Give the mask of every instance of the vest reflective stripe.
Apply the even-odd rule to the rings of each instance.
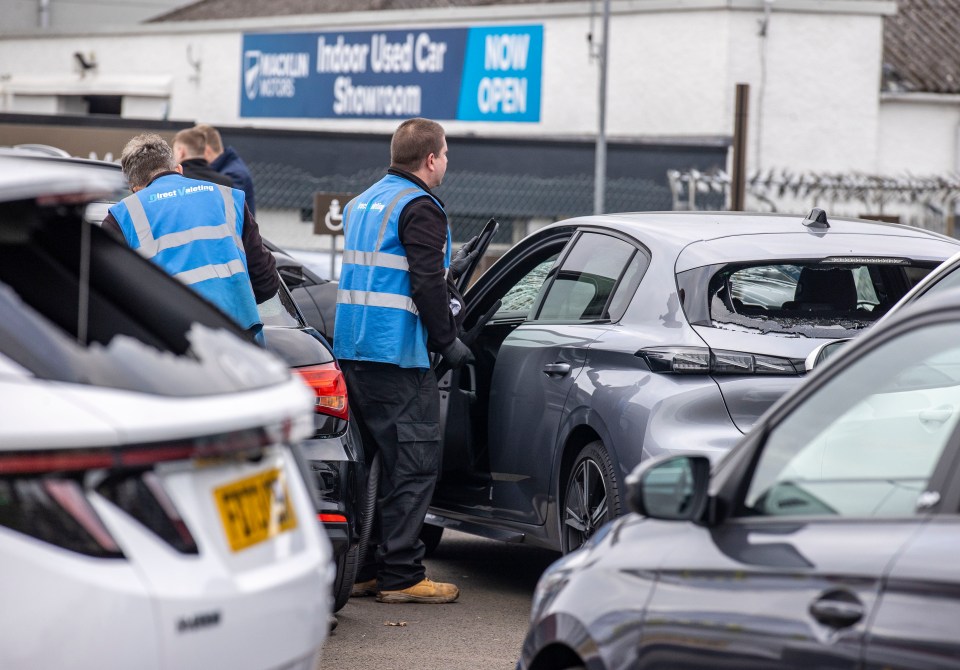
[[[225,264],[212,264],[174,274],[173,276],[185,284],[189,285],[210,279],[231,277],[236,274],[245,273],[246,269],[241,261],[237,260],[233,260]]]
[[[403,310],[415,315],[420,315],[412,299],[403,295],[353,290],[337,290],[337,302],[342,304],[359,305],[373,307],[383,307]]]
[[[163,250],[182,246],[193,241],[219,239],[231,237],[238,248],[244,252],[242,239],[237,235],[237,221],[232,189],[218,185],[224,200],[227,223],[215,226],[200,226],[186,230],[167,234],[155,239],[147,216],[142,203],[135,194],[127,197],[123,201],[127,206],[140,245],[137,251],[146,258],[152,258]]]
[[[352,250],[345,250],[342,255],[342,263],[358,265],[370,267],[380,267],[405,271],[409,271],[409,265],[406,257],[393,254],[378,252],[364,252]]]
[[[237,224],[236,211],[234,201],[233,188],[218,184],[216,185],[224,200],[225,207],[226,223],[229,227],[239,248],[243,249],[242,240],[237,236],[235,232],[238,228]]]
[[[418,188],[410,188],[401,191],[394,197],[390,203],[384,210],[382,214],[382,224],[379,231],[374,251],[379,251],[382,247],[384,237],[391,219],[391,216],[399,201],[405,197],[422,190]]]

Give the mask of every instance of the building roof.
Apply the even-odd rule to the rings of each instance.
[[[251,18],[257,17],[390,10],[402,10],[515,4],[535,4],[571,2],[576,0],[271,0],[267,2],[260,0],[199,0],[199,1],[160,15],[149,22],[186,21]]]
[[[946,94],[960,94],[960,4],[954,0],[898,0],[897,14],[885,18],[884,33],[882,90],[889,92],[926,92]]]

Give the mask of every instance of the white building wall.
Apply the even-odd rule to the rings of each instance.
[[[947,107],[901,110],[888,101],[881,106],[879,92],[883,18],[896,10],[892,0],[614,0],[610,40],[607,131],[612,139],[643,140],[723,138],[732,135],[734,90],[738,81],[751,84],[748,169],[889,171],[909,162],[911,171],[932,172],[955,163],[944,156],[944,146],[954,151],[957,110]],[[74,34],[0,36],[0,111],[56,113],[55,95],[126,94],[124,115],[213,123],[217,125],[382,133],[393,131],[396,121],[343,119],[251,119],[239,117],[241,47],[243,32],[282,32],[537,23],[544,25],[541,123],[479,123],[443,121],[450,135],[580,138],[593,136],[597,127],[597,62],[589,57],[590,8],[602,8],[602,2],[540,5],[500,5],[480,8],[331,14],[323,16],[154,25]],[[97,69],[82,74],[73,56],[75,51],[95,57]],[[920,144],[938,145],[939,151],[919,149],[912,115],[924,114]],[[765,38],[758,32],[767,6],[771,7]],[[599,15],[592,21],[596,38],[601,39]]]
[[[732,131],[727,105],[733,98],[727,92],[729,53],[730,11],[708,10],[704,11],[659,11],[615,15],[611,24],[608,117],[608,129],[611,135],[622,137],[680,137],[729,135]],[[588,130],[597,127],[594,116]],[[596,100],[596,83],[591,92]]]
[[[960,130],[960,96],[921,94],[892,94],[884,96],[881,104],[880,121],[882,130],[879,134],[878,149],[878,172],[897,175],[907,173],[917,175],[937,173],[943,174],[960,172],[958,160],[958,141]]]

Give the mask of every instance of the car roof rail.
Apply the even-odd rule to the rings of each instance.
[[[66,158],[72,157],[70,153],[60,148],[51,145],[41,144],[16,144],[13,148],[27,151],[31,151],[51,156]]]

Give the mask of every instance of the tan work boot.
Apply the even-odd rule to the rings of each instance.
[[[373,579],[363,582],[354,583],[351,589],[351,597],[365,597],[374,596],[378,594],[377,579],[373,577]]]
[[[426,578],[420,582],[403,590],[388,590],[380,591],[377,595],[377,601],[385,603],[449,603],[455,601],[459,595],[459,590],[454,584],[434,582]]]

